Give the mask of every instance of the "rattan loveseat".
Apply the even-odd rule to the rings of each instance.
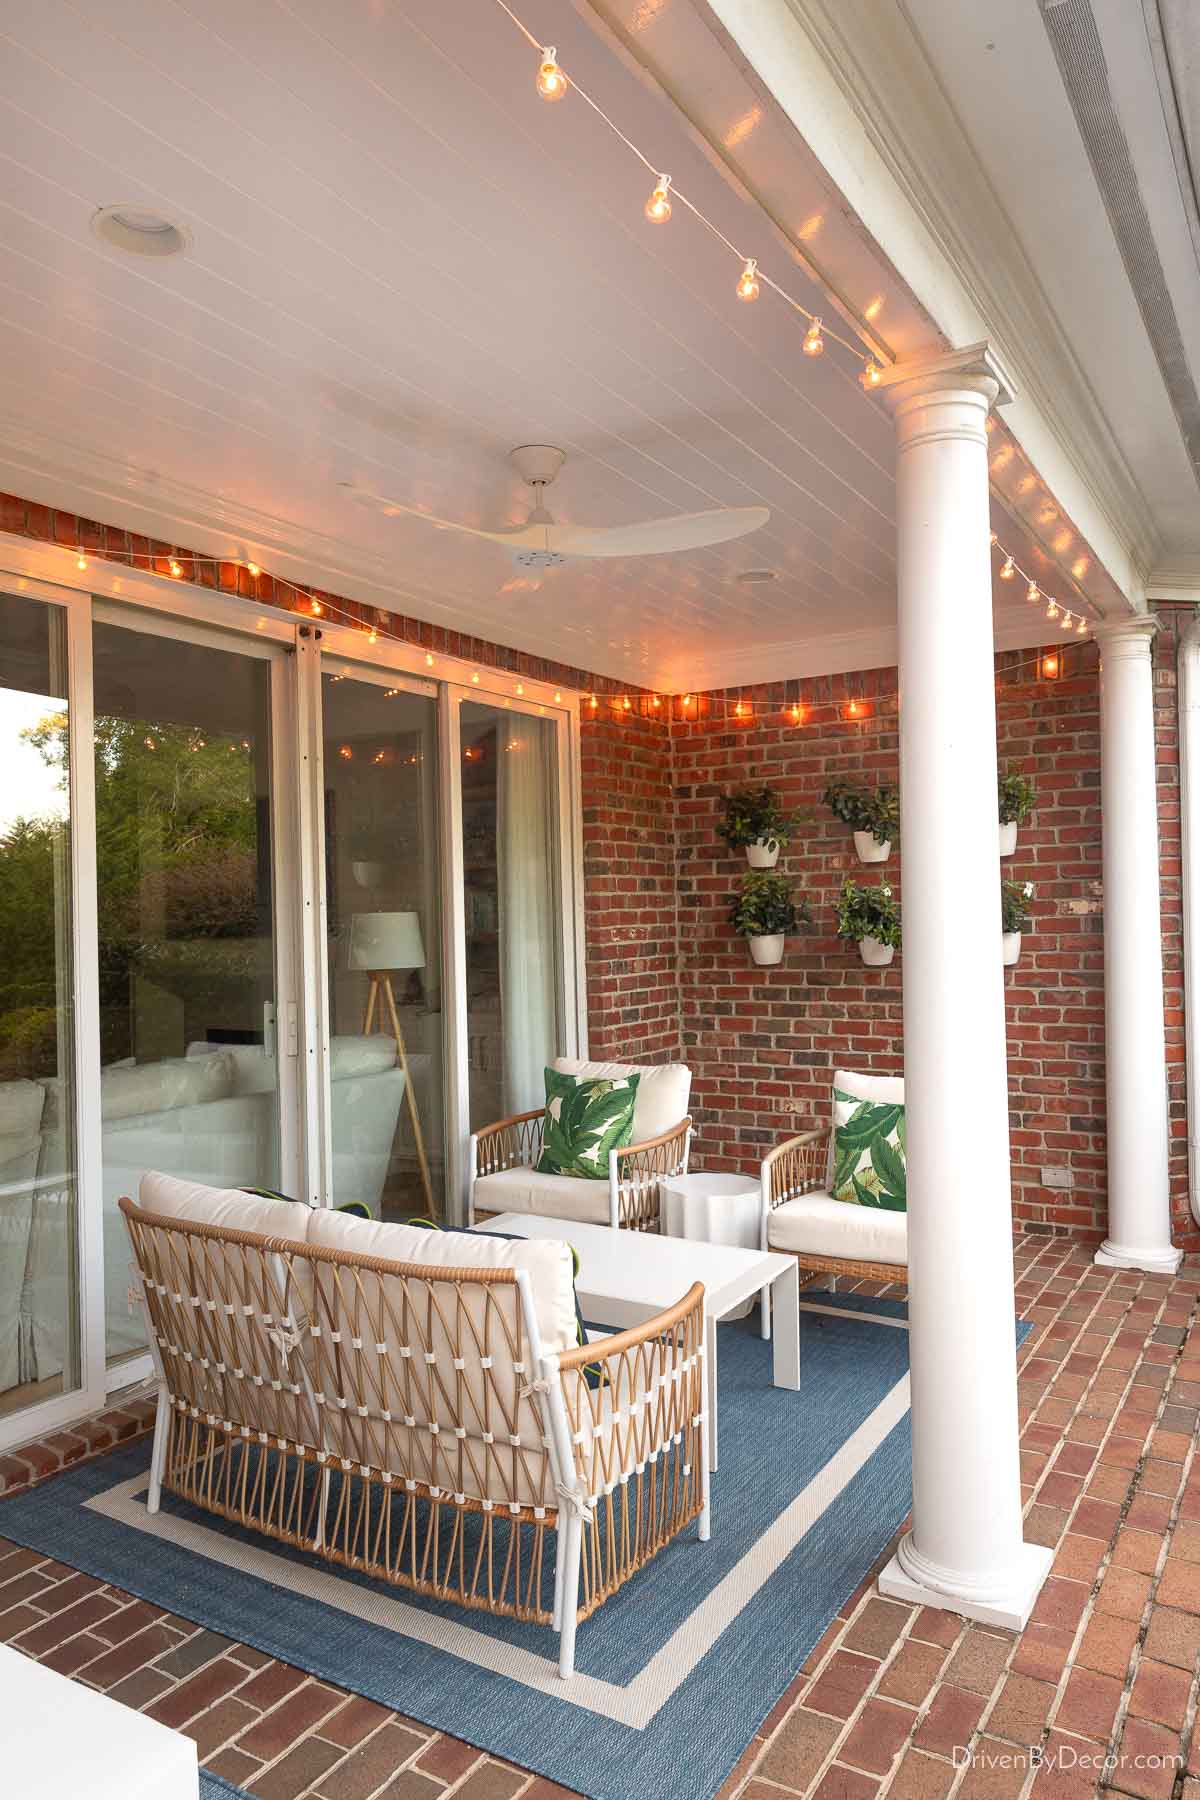
[[[692,1520],[709,1536],[701,1284],[642,1326],[584,1346],[578,1345],[570,1249],[563,1243],[492,1238],[365,1221],[322,1209],[198,1186],[151,1173],[121,1206],[130,1235],[159,1385],[148,1507],[157,1512],[162,1488],[217,1514],[348,1568],[441,1599],[551,1626],[559,1632],[559,1673],[573,1673],[575,1628]]]

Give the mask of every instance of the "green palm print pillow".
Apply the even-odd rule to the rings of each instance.
[[[832,1193],[836,1200],[887,1210],[906,1211],[905,1105],[871,1102],[834,1088],[834,1119],[835,1133]]]
[[[625,1147],[631,1140],[634,1108],[639,1077],[636,1073],[622,1078],[581,1077],[545,1068],[546,1102],[543,1147],[537,1166],[539,1171],[607,1181],[609,1151]]]

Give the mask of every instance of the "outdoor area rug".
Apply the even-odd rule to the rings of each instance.
[[[887,1545],[911,1506],[907,1309],[897,1300],[819,1294],[801,1302],[801,1390],[792,1393],[771,1386],[771,1346],[758,1337],[756,1317],[720,1328],[720,1466],[712,1480],[712,1541],[700,1544],[694,1526],[671,1544],[578,1630],[576,1676],[565,1683],[556,1675],[557,1638],[551,1630],[442,1604],[331,1567],[164,1496],[156,1518],[145,1511],[148,1439],[88,1462],[0,1503],[0,1533],[185,1617],[599,1800],[704,1800],[716,1791],[835,1613]]]

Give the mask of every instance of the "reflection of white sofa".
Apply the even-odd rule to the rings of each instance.
[[[218,1188],[276,1184],[278,1177],[277,1064],[261,1047],[196,1043],[184,1058],[114,1065],[101,1072],[102,1185],[107,1351],[112,1358],[144,1345],[142,1318],[127,1307],[129,1245],[117,1205],[120,1196],[136,1194],[144,1171],[153,1167]],[[41,1380],[61,1372],[67,1357],[71,1310],[69,1281],[75,1185],[64,1173],[75,1169],[63,1116],[64,1084],[50,1081],[0,1084],[0,1391],[20,1380]],[[330,1044],[334,1203],[361,1199],[377,1212],[385,1181],[405,1086],[391,1035],[335,1037]]]

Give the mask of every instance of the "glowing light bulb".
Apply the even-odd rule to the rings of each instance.
[[[87,559],[81,550],[77,557],[77,567],[80,571],[87,569]]]
[[[847,703],[845,711],[847,715],[851,717],[857,716],[859,712],[859,704],[857,700],[852,699]]]
[[[790,716],[793,724],[798,725],[803,722],[805,715],[805,709],[799,702],[795,702],[790,709]]]
[[[883,370],[873,358],[869,358],[865,364],[859,376],[860,384],[868,391],[878,386],[882,379]]]
[[[740,699],[735,703],[734,713],[735,717],[740,719],[743,715],[744,708]]]
[[[1031,580],[1028,585],[1027,592],[1027,600],[1032,603],[1036,603],[1040,598],[1040,590],[1036,581]]]
[[[1060,620],[1060,625],[1063,630],[1071,630],[1073,622],[1073,615],[1064,610]]]
[[[597,697],[594,693],[589,696],[589,705],[594,712],[598,707],[598,701]]]
[[[1052,680],[1058,678],[1060,667],[1060,659],[1056,653],[1048,653],[1042,657],[1041,668],[1043,678]]]
[[[524,692],[523,684],[517,683],[515,690],[518,696],[522,696]]]
[[[556,690],[554,696],[554,701],[557,703],[561,703],[562,696],[561,695],[561,691]]]
[[[1008,554],[1000,570],[1000,579],[1005,580],[1012,580],[1015,575],[1015,567],[1012,556]]]
[[[990,544],[995,545],[998,541],[998,534],[994,530],[990,532]]]
[[[756,274],[756,259],[750,257],[746,263],[737,283],[736,292],[739,299],[749,302],[754,300],[758,297],[760,289]]]
[[[1088,629],[1086,620],[1080,616],[1076,628],[1076,633],[1081,636],[1086,635]]]
[[[684,707],[686,707],[691,704],[692,697],[690,693],[684,695],[682,703]]]
[[[252,561],[247,564],[247,572],[252,578],[257,578],[261,572],[259,565]]]
[[[348,744],[344,744],[339,747],[338,755],[344,760],[351,760],[353,757],[353,749]]]
[[[652,708],[657,710],[660,706],[660,696],[654,695],[651,701]]]
[[[540,97],[549,102],[561,100],[566,94],[569,84],[568,79],[557,63],[557,52],[555,47],[547,46],[542,49],[541,60],[536,79],[536,89]]]
[[[143,741],[146,748],[151,751],[156,750],[156,740],[151,736],[146,736]]]
[[[434,658],[432,654],[427,653],[425,659],[426,664],[429,668],[434,666]]]
[[[806,332],[802,349],[807,356],[814,357],[824,353],[824,344],[821,321],[819,317],[814,317],[811,322]]]
[[[632,704],[629,697],[625,696],[623,700],[623,710],[629,712],[632,708]]]
[[[669,192],[672,177],[666,174],[661,174],[645,205],[645,216],[651,223],[662,223],[670,219],[672,210]]]
[[[368,643],[372,645],[376,644],[378,640],[378,631],[375,626],[371,626],[367,633]]]
[[[481,677],[478,672],[472,674],[472,684],[480,684]]]
[[[1046,616],[1052,619],[1058,616],[1059,609],[1055,600],[1050,599],[1047,606],[1046,612]]]
[[[310,611],[314,616],[321,616],[323,609],[319,600],[315,596],[310,599],[309,605]]]
[[[172,576],[177,577],[182,576],[182,567],[178,560],[172,558],[169,562],[169,569]]]

